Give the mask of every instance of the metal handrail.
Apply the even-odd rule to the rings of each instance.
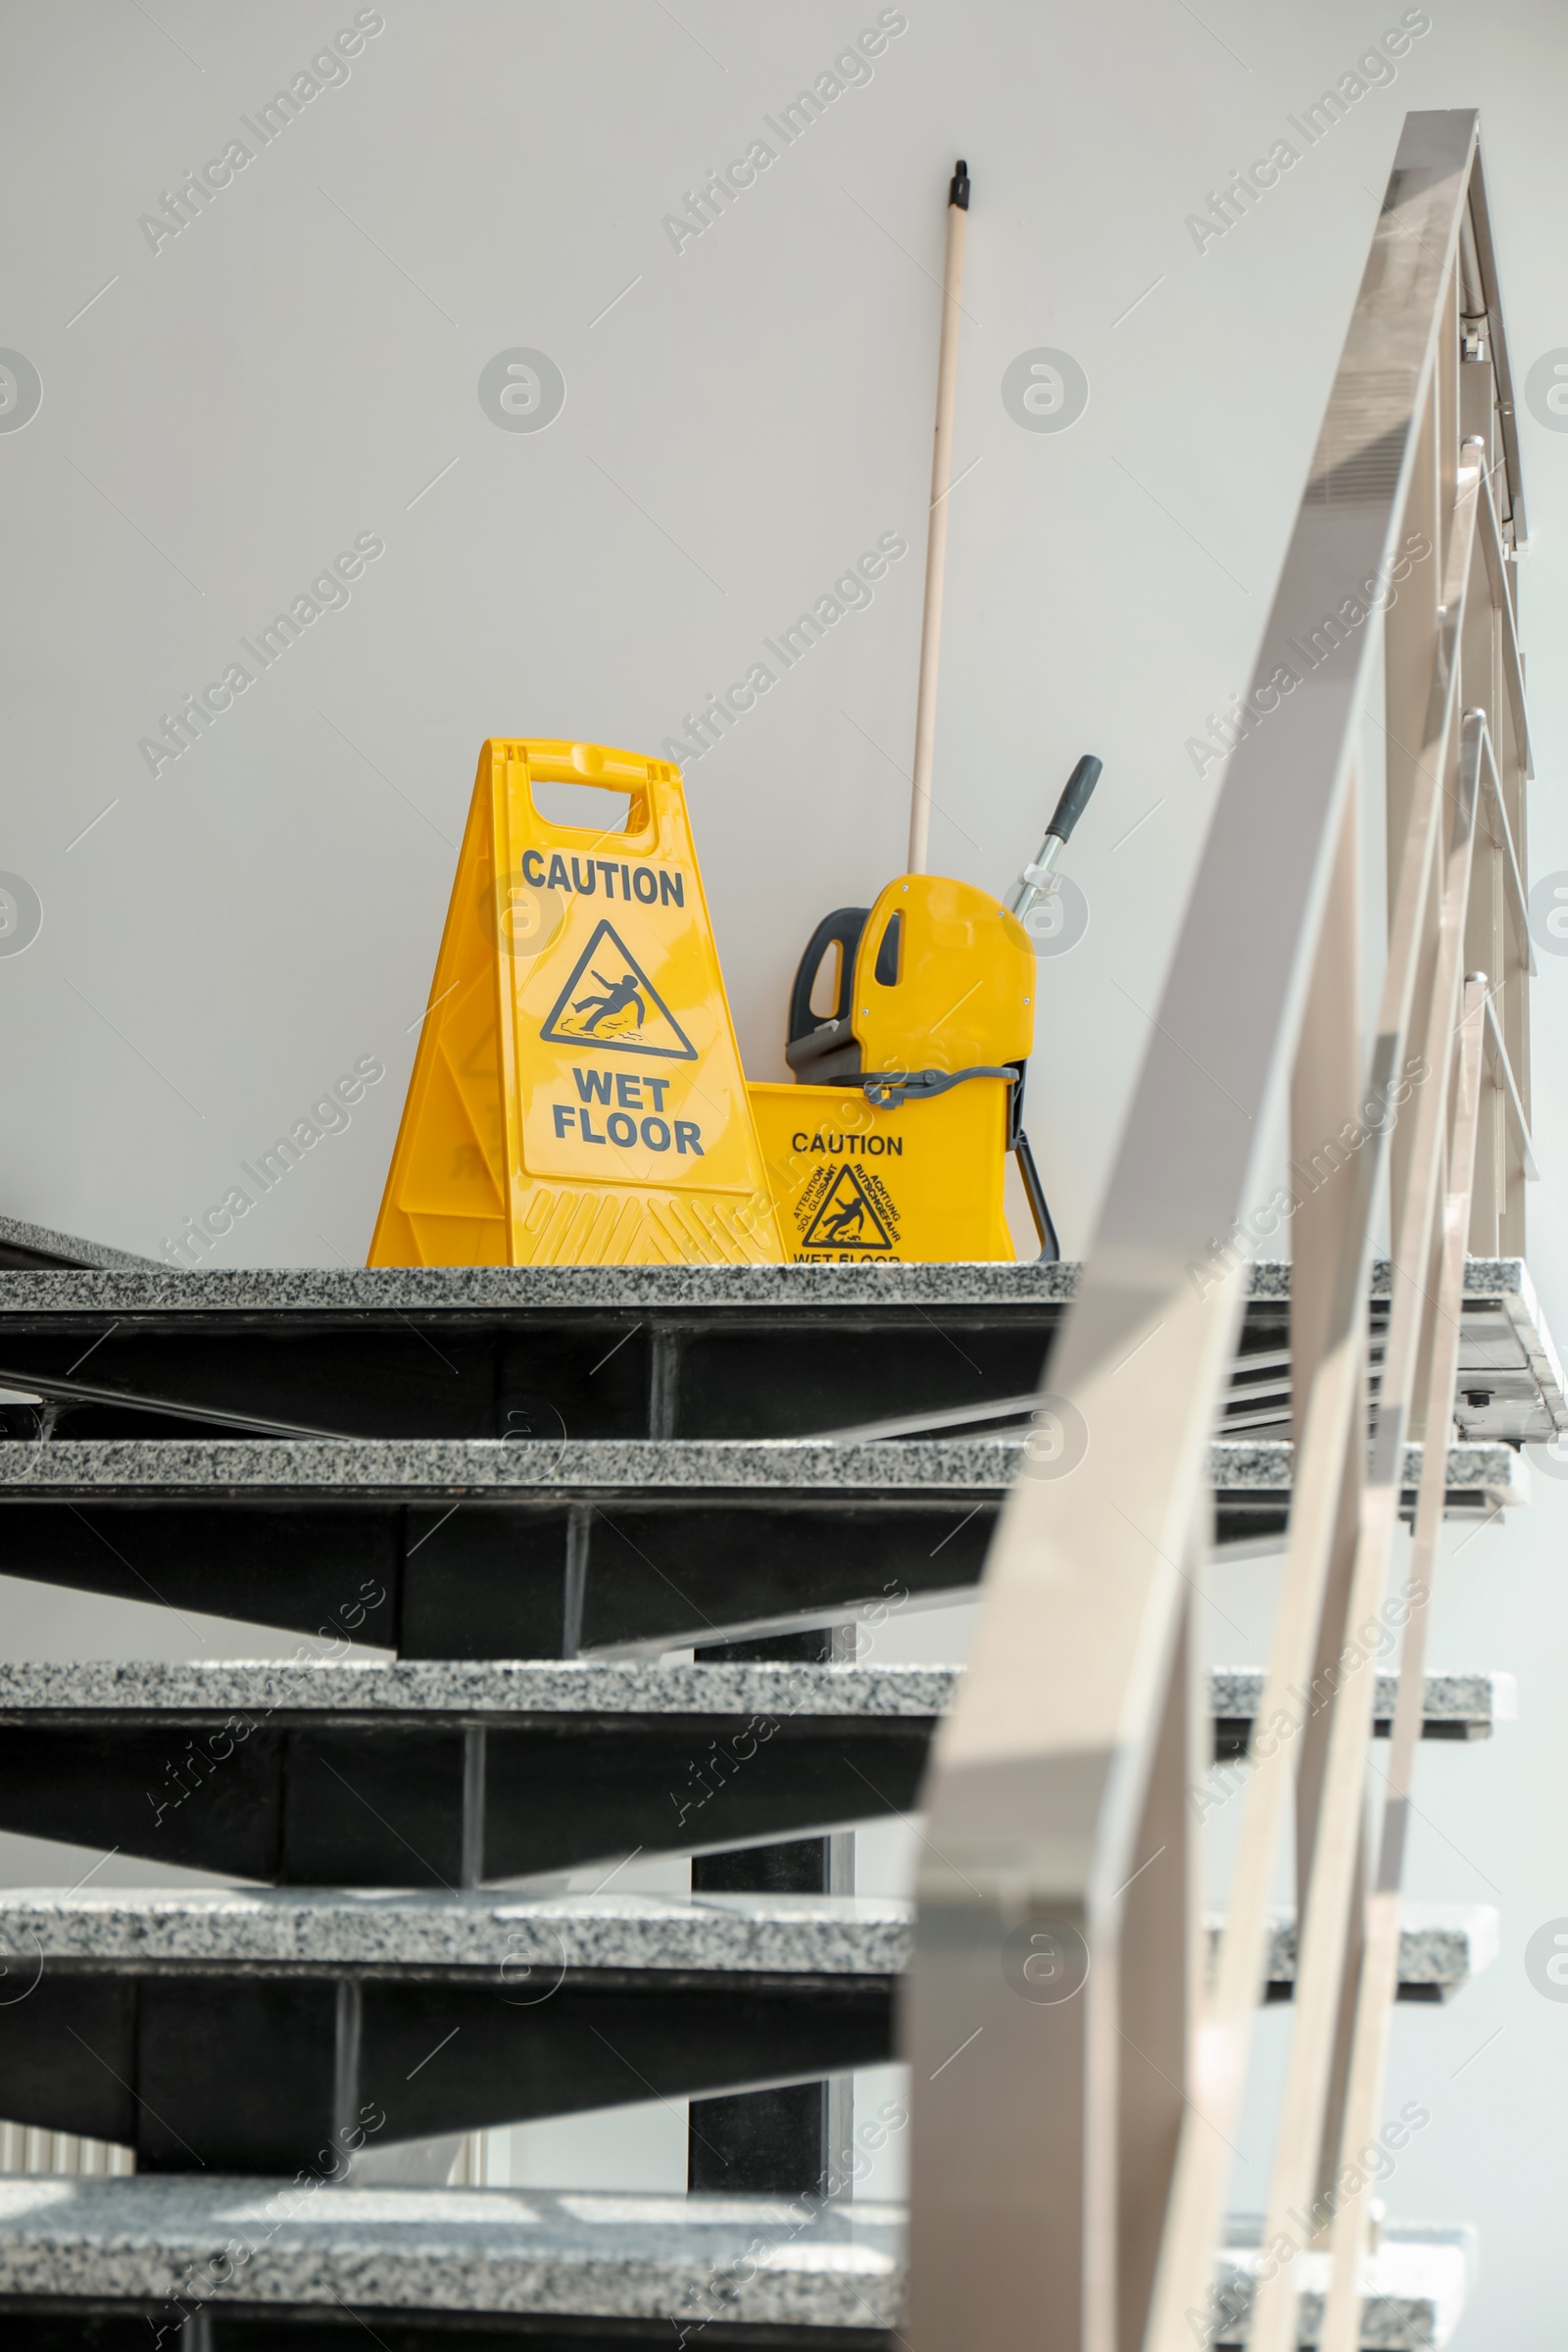
[[[1212,2272],[1264,1965],[1269,1896],[1287,1814],[1296,1809],[1300,1956],[1270,2212],[1316,2215],[1309,2239],[1335,2251],[1334,2325],[1355,2340],[1365,2214],[1330,2199],[1348,2124],[1381,2097],[1382,1980],[1398,1878],[1369,1890],[1362,1834],[1373,1675],[1349,1670],[1295,1736],[1251,1758],[1218,1965],[1207,1984],[1200,1943],[1199,1836],[1185,1799],[1203,1734],[1194,1693],[1193,1600],[1209,1547],[1208,1443],[1234,1357],[1247,1275],[1236,1236],[1266,1205],[1291,1224],[1295,1481],[1287,1557],[1259,1722],[1283,1718],[1387,1583],[1407,1440],[1430,1432],[1416,1510],[1420,1548],[1452,1401],[1453,1231],[1479,1254],[1522,1250],[1529,1100],[1528,942],[1509,913],[1530,755],[1513,605],[1523,496],[1474,113],[1407,117],[1291,543],[1088,1262],[988,1564],[969,1673],[934,1752],[905,2034],[914,2073],[910,2325],[920,2352],[1008,2342],[1039,2352],[1183,2352],[1221,2333]],[[1376,1033],[1361,1035],[1360,803],[1382,783],[1391,885]],[[1373,1210],[1385,1167],[1394,1216],[1390,1305],[1371,1461],[1365,1449]],[[1258,2283],[1251,2352],[1294,2348],[1301,2266],[1291,2257]],[[1270,1164],[1268,1137],[1288,1097],[1294,1168],[1339,1138],[1341,1166],[1299,1200]],[[1368,765],[1361,720],[1375,682],[1385,694],[1381,779]],[[1491,1018],[1505,1083],[1479,1091],[1477,1041]],[[1485,1017],[1463,993],[1467,968],[1490,972]],[[1486,788],[1501,823],[1476,824]]]

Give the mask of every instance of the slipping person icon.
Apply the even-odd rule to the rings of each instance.
[[[579,950],[538,1033],[543,1041],[642,1057],[696,1061],[700,1056],[635,954],[607,921],[601,921]],[[715,987],[720,987],[715,964],[712,975]]]
[[[623,973],[618,983],[612,983],[594,969],[592,975],[607,992],[603,997],[589,996],[572,1004],[573,1013],[583,1013],[592,1008],[591,1016],[583,1025],[584,1034],[593,1035],[602,1021],[612,1018],[630,1008],[635,1008],[638,1030],[644,1025],[645,1007],[633,973]]]
[[[865,1206],[864,1200],[858,1197],[835,1209],[822,1229],[821,1240],[828,1243],[858,1237],[863,1229]]]

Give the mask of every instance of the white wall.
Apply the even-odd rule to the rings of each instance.
[[[0,445],[5,538],[0,864],[37,892],[43,929],[0,969],[0,1206],[152,1252],[360,1055],[389,1074],[214,1253],[218,1262],[360,1262],[379,1196],[481,737],[511,730],[657,748],[884,531],[905,534],[912,553],[689,774],[690,797],[748,1068],[780,1076],[784,994],[806,932],[829,905],[867,900],[903,861],[946,176],[960,150],[974,172],[940,732],[934,858],[995,888],[1015,870],[1074,756],[1099,751],[1106,776],[1071,858],[1093,914],[1083,945],[1048,966],[1030,1120],[1068,1251],[1084,1248],[1213,791],[1183,747],[1249,671],[1404,108],[1480,103],[1516,370],[1568,340],[1562,280],[1564,22],[1545,0],[1437,0],[1393,87],[1373,89],[1249,219],[1200,255],[1183,221],[1401,12],[1372,8],[907,0],[907,29],[718,223],[677,255],[660,221],[879,16],[877,7],[619,0],[580,8],[386,3],[384,29],[198,220],[154,254],[137,220],[355,16],[350,4],[8,7],[0,180],[10,231],[1,339],[39,370],[42,408]],[[1488,2267],[1461,2343],[1541,2341],[1556,2326],[1554,2125],[1568,2091],[1568,2018],[1525,1983],[1523,1943],[1568,1901],[1556,1794],[1568,1756],[1556,1696],[1568,1652],[1556,1569],[1568,1490],[1544,1480],[1534,1514],[1468,1546],[1441,1605],[1439,1663],[1517,1667],[1526,1720],[1486,1752],[1434,1757],[1418,1892],[1505,1891],[1504,1959],[1451,2013],[1400,2018],[1396,2068],[1434,2109],[1390,2196],[1396,2214],[1480,2219]],[[1568,824],[1553,787],[1568,714],[1551,657],[1568,606],[1560,546],[1568,443],[1522,417],[1533,546],[1522,579],[1539,754],[1533,869],[1568,868]],[[195,748],[152,777],[137,742],[362,532],[386,552]],[[1065,347],[1088,373],[1088,412],[1064,434],[1022,431],[1000,398],[1007,363],[1037,346]],[[545,433],[500,431],[475,393],[484,364],[516,346],[546,351],[565,376],[565,408]],[[1544,956],[1538,1002],[1538,1156],[1568,1168],[1559,1051],[1568,968]],[[1549,1174],[1538,1198],[1531,1254],[1549,1314],[1568,1327],[1568,1272]]]

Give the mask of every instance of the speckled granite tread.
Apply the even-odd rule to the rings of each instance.
[[[1406,1899],[1402,1905],[1398,1975],[1399,1985],[1431,1985],[1449,1992],[1457,1989],[1495,1961],[1500,1945],[1500,1917],[1494,1906],[1423,1903]],[[1270,1920],[1266,1981],[1277,1984],[1294,1982],[1297,1969],[1297,1922],[1293,1915],[1278,1912]],[[1211,1915],[1205,1923],[1212,1952],[1222,1932],[1223,1918]]]
[[[1517,1720],[1518,1693],[1516,1677],[1507,1672],[1458,1673],[1433,1671],[1425,1675],[1423,1714],[1428,1723],[1458,1723],[1467,1727],[1472,1737],[1489,1737],[1495,1723]],[[1210,1672],[1210,1709],[1215,1717],[1248,1721],[1256,1715],[1265,1680],[1263,1669],[1215,1667]],[[1391,1719],[1397,1692],[1397,1675],[1377,1675],[1374,1712],[1379,1719]],[[4,1691],[4,1669],[0,1669],[0,1697]]]
[[[840,1444],[819,1440],[621,1440],[550,1442],[486,1440],[130,1440],[0,1443],[0,1492],[145,1490],[458,1492],[541,1488],[557,1491],[619,1489],[1001,1492],[1024,1468],[1028,1441],[1023,1436]],[[1225,1493],[1290,1492],[1295,1450],[1288,1441],[1220,1440],[1210,1446],[1210,1484]],[[1452,1444],[1447,1450],[1447,1487],[1513,1501],[1529,1500],[1529,1473],[1519,1454],[1505,1444]],[[1418,1483],[1423,1448],[1406,1446],[1403,1477],[1407,1491]]]
[[[0,2297],[56,2296],[154,2303],[175,2296],[226,2305],[345,2304],[353,2311],[448,2310],[669,2319],[674,2342],[680,2322],[891,2328],[904,2317],[905,2208],[861,2198],[825,2205],[777,2197],[546,2192],[520,2188],[317,2187],[244,2179],[148,2176],[124,2179],[0,2178]],[[1420,2352],[1446,2339],[1463,2302],[1471,2253],[1466,2233],[1392,2228],[1370,2264],[1361,2342],[1382,2352]],[[1229,2232],[1216,2266],[1216,2286],[1245,2299],[1255,2255]],[[1314,2339],[1322,2257],[1304,2256],[1309,2321],[1302,2337]]]
[[[533,2190],[322,2186],[244,2180],[153,2177],[98,2180],[0,2180],[0,2293],[148,2298],[172,2295],[196,2274],[196,2291],[222,2303],[346,2303],[351,2310],[427,2309],[723,2320],[783,2325],[889,2327],[901,2316],[905,2212],[890,2205],[638,2194],[548,2193]],[[210,2275],[206,2267],[216,2247],[235,2251]]]
[[[1244,1439],[1215,1439],[1210,1445],[1210,1483],[1221,1492],[1290,1491],[1294,1477],[1295,1447],[1289,1441],[1254,1441]],[[1450,1492],[1476,1491],[1500,1499],[1522,1502],[1530,1498],[1530,1472],[1519,1451],[1503,1443],[1451,1444],[1447,1449],[1446,1485]],[[1403,1448],[1402,1484],[1407,1493],[1419,1484],[1424,1447],[1416,1443]]]
[[[946,1712],[960,1667],[615,1661],[356,1661],[0,1663],[0,1717],[38,1712],[247,1709],[276,1713],[387,1713],[742,1715],[852,1718],[929,1718]]]
[[[1066,1302],[1076,1296],[1084,1269],[1077,1260],[1049,1265],[973,1262],[869,1265],[220,1269],[186,1271],[108,1250],[91,1270],[0,1270],[0,1311],[183,1310],[231,1313],[317,1310],[353,1314],[407,1310],[653,1309],[838,1308],[856,1305],[944,1307]],[[1465,1297],[1473,1298],[1526,1298],[1535,1301],[1524,1260],[1473,1259],[1466,1264]],[[1249,1268],[1249,1297],[1282,1301],[1290,1296],[1289,1261],[1257,1261]],[[1387,1297],[1391,1278],[1388,1260],[1373,1265],[1369,1296]],[[16,1227],[19,1239],[39,1229]]]
[[[1430,2352],[1446,2344],[1458,2323],[1475,2269],[1476,2235],[1469,2228],[1387,2225],[1377,2251],[1367,2259],[1367,2294],[1362,2309],[1359,2344],[1365,2352]],[[1214,2335],[1216,2347],[1241,2342],[1261,2261],[1262,2224],[1250,2218],[1244,2223],[1230,2222],[1216,2270],[1216,2299],[1234,2318]],[[1298,2342],[1304,2347],[1318,2344],[1330,2268],[1326,2253],[1304,2252],[1298,2259],[1300,2301],[1298,2314]]]
[[[124,1967],[206,1962],[339,1968],[423,1966],[492,1968],[529,1964],[584,1969],[767,1971],[784,1974],[888,1976],[903,1973],[912,1946],[913,1905],[894,1898],[847,1895],[664,1895],[643,1892],[542,1895],[494,1891],[425,1892],[237,1887],[93,1889],[0,1889],[0,1936],[7,1951],[50,1961],[92,1961]],[[1496,1957],[1498,1915],[1489,1907],[1405,1904],[1398,1981],[1455,1989]],[[1290,1983],[1296,1971],[1296,1920],[1282,1913],[1270,1924],[1268,1981]],[[1222,1923],[1209,1919],[1211,1945]]]
[[[204,1961],[324,1966],[550,1967],[764,1972],[889,1977],[903,1971],[910,1950],[911,1906],[891,1898],[846,1895],[601,1893],[541,1895],[501,1892],[364,1892],[336,1889],[206,1888],[86,1889],[0,1889],[0,1935],[10,1952],[42,1954],[44,1961],[90,1960],[126,1965]]]
[[[710,1489],[956,1490],[998,1492],[1009,1485],[1024,1450],[1021,1438],[986,1438],[848,1446],[810,1440],[734,1441],[592,1440],[564,1442],[344,1439],[124,1440],[0,1444],[0,1490],[134,1488],[156,1489],[439,1491]]]
[[[489,1311],[734,1310],[907,1306],[919,1308],[1060,1303],[1076,1295],[1082,1266],[969,1262],[859,1265],[222,1269],[187,1270],[142,1263],[133,1267],[77,1271],[0,1269],[0,1309],[247,1312],[320,1310],[339,1314]]]
[[[69,1277],[78,1269],[127,1271],[138,1270],[165,1271],[161,1261],[8,1216],[0,1216],[0,1243],[61,1259],[59,1272]],[[53,1273],[52,1269],[11,1269],[23,1273],[34,1272]]]
[[[668,1715],[764,1714],[809,1718],[930,1718],[946,1713],[962,1667],[614,1661],[322,1661],[0,1662],[0,1719],[50,1713],[170,1713],[238,1709],[268,1714],[529,1716],[554,1714]],[[1517,1712],[1516,1679],[1507,1673],[1431,1673],[1425,1677],[1424,1715],[1429,1722],[1458,1722],[1482,1737]],[[1217,1718],[1250,1720],[1256,1712],[1265,1680],[1262,1668],[1213,1668],[1209,1680],[1210,1710]],[[1384,1673],[1377,1680],[1376,1713],[1392,1716],[1397,1677]]]

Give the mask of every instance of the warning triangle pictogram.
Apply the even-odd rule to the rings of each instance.
[[[890,1234],[851,1163],[842,1163],[836,1176],[801,1243],[801,1248],[889,1250],[893,1247]]]
[[[662,1058],[695,1060],[698,1054],[610,921],[601,919],[539,1033],[543,1040]]]

